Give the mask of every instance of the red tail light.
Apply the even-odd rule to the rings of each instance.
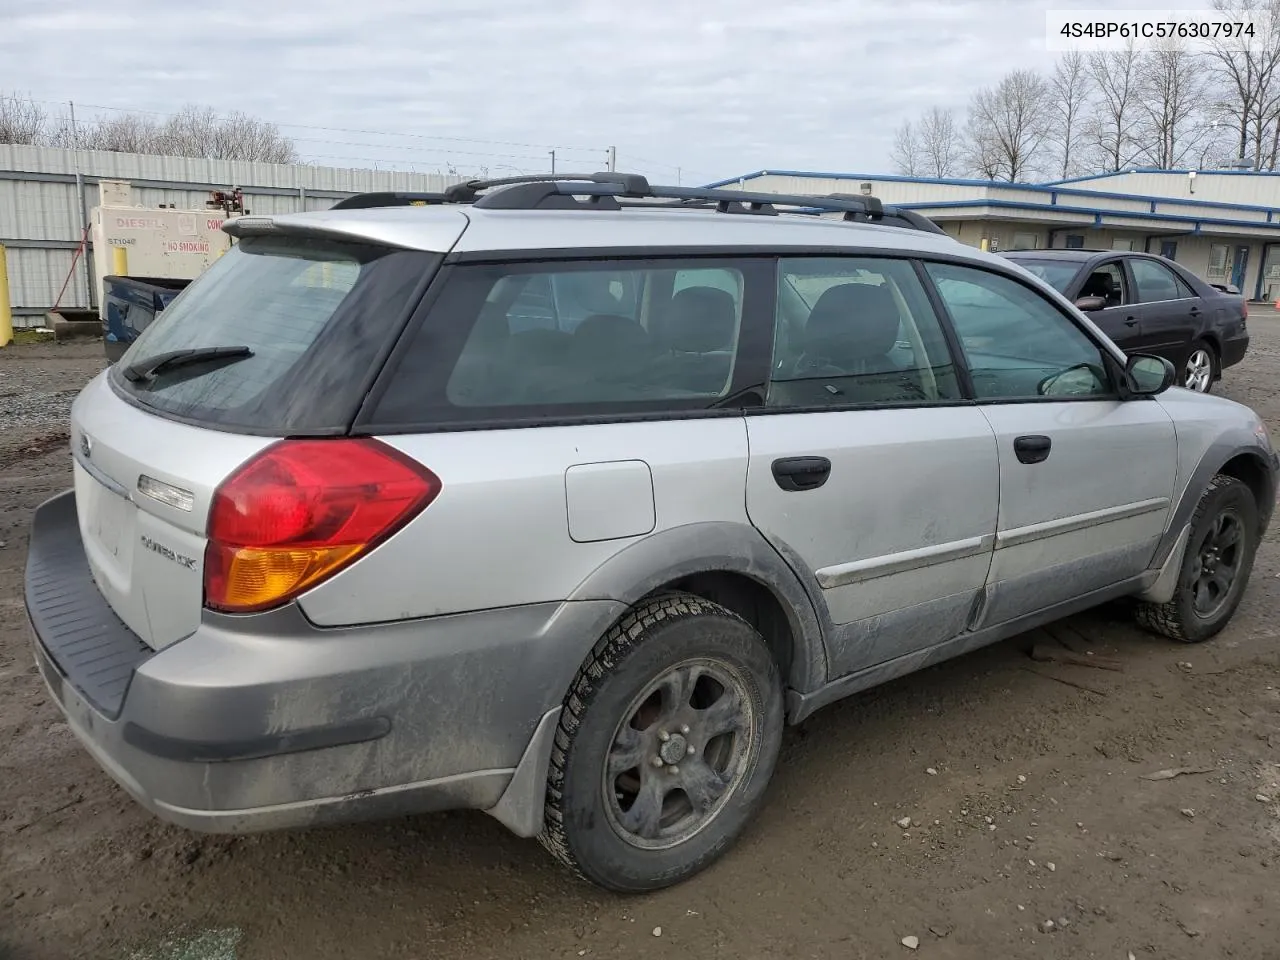
[[[431,471],[377,439],[282,440],[243,465],[216,490],[211,505],[204,571],[205,603],[209,608],[229,612],[252,612],[278,606],[343,569],[408,523],[438,496],[442,483]]]

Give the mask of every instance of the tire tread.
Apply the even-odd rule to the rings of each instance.
[[[1139,626],[1156,634],[1184,643],[1196,643],[1196,639],[1189,634],[1179,596],[1175,593],[1174,598],[1165,603],[1138,602],[1134,615]],[[1214,493],[1237,486],[1249,489],[1238,479],[1225,474],[1217,474],[1210,481],[1200,499],[1190,521],[1193,531],[1209,509]],[[1182,589],[1182,573],[1180,569],[1178,591]],[[1189,540],[1187,550],[1192,549]]]
[[[688,594],[667,593],[656,596],[634,607],[597,641],[571,684],[554,737],[549,766],[543,828],[538,838],[543,847],[577,878],[590,882],[571,851],[564,822],[563,793],[568,756],[572,741],[594,697],[598,683],[606,677],[625,653],[643,639],[649,629],[667,620],[689,618],[712,614],[748,624],[742,617],[716,603]]]

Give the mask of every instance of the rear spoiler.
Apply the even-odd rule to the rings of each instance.
[[[1224,293],[1232,295],[1240,295],[1241,291],[1232,284],[1208,282],[1210,286]]]

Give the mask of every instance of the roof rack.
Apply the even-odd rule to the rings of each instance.
[[[356,194],[340,200],[329,209],[333,210],[373,208],[395,206],[420,206],[441,204],[449,201],[445,193],[418,192],[372,192]]]
[[[652,185],[642,175],[610,172],[586,174],[552,174],[466,181],[449,187],[443,194],[361,194],[340,202],[331,209],[402,205],[418,201],[422,203],[471,204],[480,209],[522,210],[573,209],[617,210],[626,207],[712,209],[719,213],[776,216],[780,207],[789,208],[787,212],[815,215],[840,212],[843,220],[903,227],[940,234],[945,232],[932,221],[917,212],[883,205],[877,197],[834,193],[825,196],[752,192],[716,188]]]

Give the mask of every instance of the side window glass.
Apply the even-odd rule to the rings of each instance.
[[[456,291],[443,296],[440,309],[450,315],[448,322],[469,331],[445,384],[444,400],[453,407],[525,407],[706,400],[705,406],[726,395],[732,382],[743,309],[744,272],[736,266],[718,265],[685,270],[657,262],[628,266],[611,263],[515,265],[464,268]]]
[[[1135,258],[1130,261],[1138,292],[1138,299],[1142,302],[1157,302],[1178,299],[1189,295],[1181,291],[1187,289],[1183,283],[1180,291],[1180,282],[1173,272],[1163,265],[1153,260]]]
[[[1106,309],[1134,302],[1134,298],[1129,295],[1127,279],[1120,263],[1115,261],[1098,266],[1090,275],[1077,297],[1102,297],[1106,303]]]
[[[947,402],[961,398],[954,366],[941,325],[910,262],[883,258],[783,258],[779,264],[779,286],[773,366],[766,402],[768,406],[805,407],[831,405]]]
[[[931,263],[926,266],[950,315],[973,377],[977,399],[1052,399],[1111,396],[1113,391],[1100,348],[1052,303],[1036,291],[1002,275],[968,267]]]

